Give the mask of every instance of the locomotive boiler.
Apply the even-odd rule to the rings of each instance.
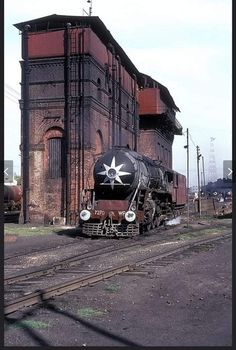
[[[173,218],[184,206],[186,202],[186,185],[185,176],[165,167],[160,163],[129,149],[125,147],[116,146],[107,152],[97,160],[94,166],[94,189],[90,190],[85,190],[82,202],[82,209],[80,212],[80,218],[83,233],[90,236],[134,236],[146,230],[162,225],[168,220]]]

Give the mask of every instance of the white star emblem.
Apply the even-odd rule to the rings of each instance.
[[[105,177],[104,182],[105,183],[109,181],[113,190],[114,188],[114,182],[116,181],[120,183],[120,184],[124,184],[123,183],[120,177],[125,175],[129,175],[132,173],[121,171],[120,170],[124,164],[123,164],[116,166],[115,165],[115,157],[113,157],[112,161],[110,166],[103,163],[103,165],[105,169],[106,170],[98,173],[100,175],[106,175],[106,179]]]

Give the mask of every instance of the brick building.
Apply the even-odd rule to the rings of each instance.
[[[139,92],[139,117],[140,141],[138,145],[139,152],[146,155],[152,159],[161,161],[163,165],[172,168],[172,146],[174,139],[174,135],[182,135],[182,127],[175,116],[176,111],[180,111],[176,105],[167,88],[153,79],[149,76],[142,74],[143,84]]]
[[[181,134],[182,129],[175,117],[175,113],[178,109],[167,89],[147,75],[140,73],[98,17],[70,16],[52,15],[14,25],[22,32],[22,98],[20,102],[21,112],[21,137],[23,193],[22,221],[27,222],[48,224],[56,217],[64,218],[67,224],[77,224],[81,197],[84,189],[93,187],[92,173],[94,161],[104,152],[114,145],[127,146],[154,159],[160,159],[166,166],[172,167],[172,145],[174,134]]]

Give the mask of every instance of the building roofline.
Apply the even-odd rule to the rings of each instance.
[[[143,88],[159,88],[160,92],[160,96],[161,100],[165,103],[166,106],[175,111],[181,112],[180,111],[180,110],[176,105],[173,98],[170,93],[168,89],[163,85],[155,80],[150,76],[146,74],[142,73],[140,73],[142,77],[141,79]]]
[[[127,69],[131,75],[135,74],[137,79],[138,85],[141,85],[141,78],[140,74],[138,70],[122,48],[117,42],[101,20],[98,16],[72,16],[52,14],[48,16],[43,17],[14,24],[15,27],[21,31],[23,31],[26,25],[31,25],[28,29],[29,32],[33,32],[48,31],[59,29],[64,30],[67,23],[71,23],[71,27],[78,27],[91,28],[96,34],[102,42],[106,44],[111,43],[114,47],[116,55],[120,55],[119,56],[123,65],[125,65]]]
[[[27,28],[29,32],[35,32],[57,30],[59,29],[64,30],[67,23],[71,23],[72,28],[75,27],[82,27],[91,28],[96,34],[103,43],[106,44],[110,43],[114,46],[115,52],[120,58],[122,63],[126,68],[129,73],[136,76],[139,87],[147,88],[148,87],[156,87],[160,89],[160,94],[161,100],[165,103],[167,107],[175,111],[181,112],[176,105],[169,91],[166,87],[155,80],[148,75],[140,72],[133,63],[122,48],[117,42],[112,35],[100,18],[97,16],[79,16],[61,15],[53,14],[48,16],[43,17],[14,24],[15,27],[21,31],[23,31],[26,25],[31,25]]]

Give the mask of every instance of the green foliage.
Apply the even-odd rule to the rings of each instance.
[[[38,227],[32,226],[22,225],[9,223],[5,223],[4,228],[4,234],[13,234],[23,236],[30,236],[47,234],[51,234],[56,232],[61,231],[62,228],[56,228],[52,226],[47,227],[41,226],[36,226]]]
[[[113,293],[118,292],[120,289],[120,285],[116,283],[109,283],[111,284],[106,284],[105,289],[107,291]]]
[[[105,311],[97,309],[94,309],[90,307],[86,307],[88,308],[83,308],[78,310],[77,313],[80,316],[86,318],[100,317],[104,315],[105,315]]]
[[[195,238],[209,234],[216,234],[222,232],[223,228],[210,228],[208,229],[204,229],[199,231],[184,233],[179,233],[176,237],[177,240],[186,240]]]
[[[28,328],[37,329],[44,329],[49,327],[49,325],[50,324],[39,321],[31,320],[22,320],[24,321],[19,321],[14,324],[13,324],[9,327],[13,328],[24,329]]]

